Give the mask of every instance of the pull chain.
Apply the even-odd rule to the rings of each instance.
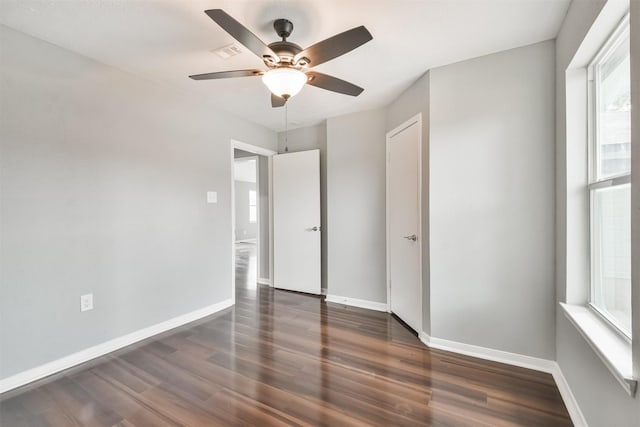
[[[285,152],[288,152],[288,106],[285,102]]]

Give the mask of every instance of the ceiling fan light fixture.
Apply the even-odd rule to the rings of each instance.
[[[307,76],[302,72],[293,68],[277,68],[267,71],[262,77],[263,82],[273,94],[282,98],[287,99],[298,94],[307,81]]]

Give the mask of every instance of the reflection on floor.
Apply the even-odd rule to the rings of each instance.
[[[240,260],[235,306],[216,314],[149,339],[28,387],[0,403],[0,425],[13,427],[50,426],[394,426],[571,426],[571,421],[551,375],[428,348],[389,314],[328,303],[320,297],[284,291],[261,285],[243,274],[251,269],[252,247],[244,245],[238,253]]]
[[[257,251],[255,242],[236,242],[235,247],[236,275],[236,288],[254,289],[255,290],[257,286]]]
[[[72,370],[54,381],[44,381],[38,386],[0,403],[0,425],[13,427],[50,426],[421,426],[570,426],[571,422],[551,375],[430,349],[388,314],[326,303],[319,297],[283,291],[260,285],[254,290],[238,287],[235,307],[123,350],[100,358],[83,368]]]

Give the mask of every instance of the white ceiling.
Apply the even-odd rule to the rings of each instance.
[[[271,109],[268,90],[257,77],[207,81],[193,81],[186,76],[193,74],[248,68],[264,68],[261,60],[244,48],[241,54],[224,61],[211,51],[235,42],[202,11],[221,7],[267,43],[279,40],[271,26],[276,18],[286,18],[294,22],[294,30],[289,40],[304,47],[356,26],[365,25],[374,37],[372,41],[349,53],[319,66],[315,70],[341,78],[365,88],[362,94],[355,98],[308,86],[288,102],[289,128],[315,124],[329,117],[380,107],[388,104],[428,69],[495,52],[555,38],[571,0],[0,0],[0,22],[10,27],[147,79],[201,96],[214,106],[277,131],[284,130],[284,109]]]

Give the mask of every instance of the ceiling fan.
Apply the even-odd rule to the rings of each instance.
[[[317,43],[305,49],[287,40],[293,30],[293,23],[286,19],[276,19],[273,26],[281,40],[267,45],[245,27],[221,9],[212,9],[204,11],[208,16],[235,39],[263,60],[268,70],[253,69],[216,72],[188,76],[193,80],[202,80],[241,77],[260,76],[271,92],[271,107],[283,107],[289,98],[297,94],[305,84],[347,95],[358,96],[364,89],[353,84],[332,76],[309,70],[309,69],[349,52],[369,41],[373,38],[367,29],[363,26],[356,27]]]

